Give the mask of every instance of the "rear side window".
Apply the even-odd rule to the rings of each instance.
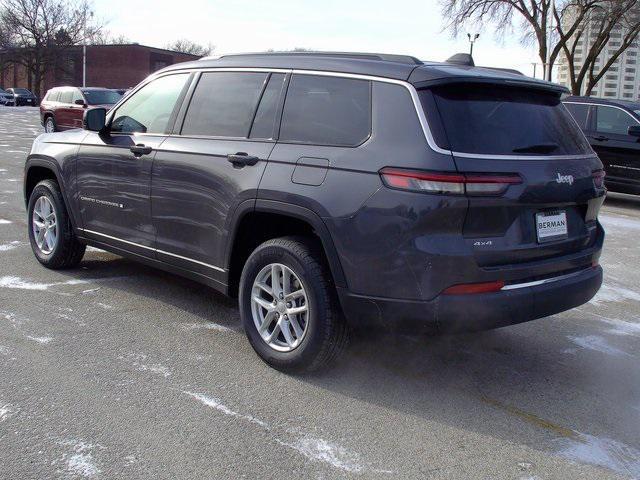
[[[212,72],[202,74],[191,100],[183,125],[181,133],[185,135],[198,135],[247,138],[258,102],[268,75],[264,73],[242,72]]]
[[[450,148],[455,152],[489,155],[574,155],[591,153],[591,149],[582,132],[556,94],[541,91],[486,85],[451,85],[432,89],[432,91]],[[436,116],[432,112],[427,114],[430,121]],[[428,109],[428,104],[423,100],[423,106]]]
[[[582,130],[587,130],[588,111],[589,112],[590,105],[585,104],[573,103],[565,103],[566,107],[578,124]]]
[[[635,126],[640,125],[638,121],[634,119],[631,115],[622,109],[608,106],[603,106],[597,106],[596,121],[596,129],[598,133],[609,134],[628,135],[628,128],[631,126]]]
[[[280,132],[280,141],[313,144],[318,145],[357,146],[366,140],[370,134],[371,114],[371,92],[370,81],[364,80],[314,75],[293,75],[289,86],[285,103]]]
[[[262,95],[251,130],[250,138],[270,139],[274,137],[274,130],[278,104],[281,92],[284,85],[285,75],[283,74],[273,73],[270,77],[269,81]]]

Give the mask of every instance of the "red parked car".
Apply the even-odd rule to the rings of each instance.
[[[82,127],[84,111],[89,107],[100,106],[108,109],[122,98],[121,94],[114,90],[105,88],[89,87],[84,88],[72,87],[56,87],[49,90],[40,104],[40,110],[41,122],[46,132],[53,132]]]

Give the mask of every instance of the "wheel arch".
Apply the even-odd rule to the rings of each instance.
[[[268,200],[244,201],[236,210],[229,229],[230,234],[226,253],[228,277],[228,292],[232,297],[237,294],[239,280],[243,265],[251,252],[257,245],[271,238],[294,234],[303,234],[315,236],[319,242],[332,275],[334,284],[338,287],[346,287],[346,279],[334,244],[328,229],[320,217],[314,212],[306,208],[282,202]],[[274,222],[273,229],[265,234],[248,236],[247,233],[258,224],[268,220]],[[282,222],[288,222],[287,226],[283,227]]]
[[[29,157],[25,165],[23,190],[25,206],[28,210],[29,199],[33,190],[38,183],[43,180],[50,179],[56,181],[60,189],[64,203],[74,228],[76,228],[76,223],[66,194],[66,190],[64,180],[58,164],[53,158],[42,156]]]

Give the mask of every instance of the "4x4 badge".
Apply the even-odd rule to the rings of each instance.
[[[571,185],[573,184],[574,180],[574,179],[573,175],[562,175],[558,172],[557,175],[556,182],[560,184],[563,183],[567,183]]]

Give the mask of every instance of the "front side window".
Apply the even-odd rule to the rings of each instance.
[[[631,115],[622,109],[606,106],[597,106],[597,124],[596,129],[598,133],[609,134],[627,135],[629,126],[639,126],[639,122],[634,119]]]
[[[267,78],[267,73],[243,72],[210,72],[202,74],[189,105],[181,131],[181,135],[197,135],[223,137],[236,137],[245,138],[249,135],[249,131],[256,107]]]
[[[152,81],[130,96],[126,102],[118,108],[113,117],[111,124],[111,131],[117,133],[151,133],[160,134],[165,133],[178,99],[185,85],[189,75],[185,73],[165,76]]]
[[[444,133],[452,151],[457,152],[488,155],[581,155],[593,153],[582,132],[563,104],[557,94],[540,90],[505,87],[494,85],[475,85],[455,84],[435,88],[420,93],[425,110],[430,123],[441,119]],[[439,115],[429,111],[429,105],[426,99],[432,93]],[[436,138],[437,143],[441,144],[442,138]]]
[[[74,88],[73,93],[72,103],[76,104],[76,101],[81,100],[84,104],[85,100],[82,94],[79,90],[75,89]]]
[[[369,137],[371,125],[371,91],[370,82],[366,80],[314,75],[293,75],[288,90],[284,108],[279,141],[323,145],[346,146],[357,146]]]

